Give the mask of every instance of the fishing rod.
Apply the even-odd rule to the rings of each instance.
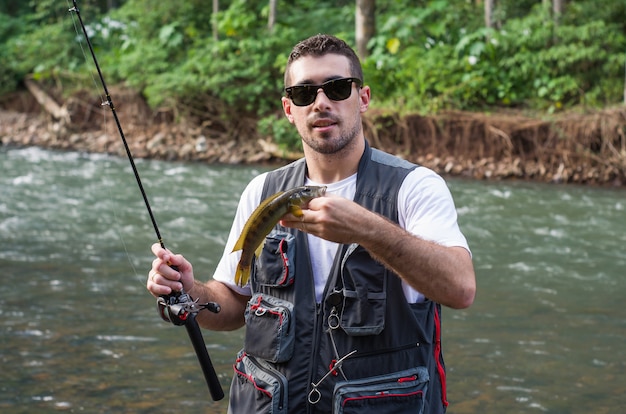
[[[180,291],[160,296],[157,300],[157,309],[162,319],[175,325],[184,325],[196,353],[211,395],[214,401],[222,400],[224,393],[210,358],[199,326],[196,319],[197,313],[204,309],[216,313],[221,310],[217,303],[211,302],[204,304],[198,304],[198,300],[193,300],[182,288]],[[72,0],[74,6],[68,10],[76,14],[99,76],[107,101],[101,104],[108,106],[112,113],[127,156],[146,207],[160,246],[165,249],[164,243],[155,218],[132,155],[103,76],[88,34],[79,11],[76,0]],[[175,266],[171,267],[177,270]]]

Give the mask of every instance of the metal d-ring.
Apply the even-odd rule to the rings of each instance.
[[[335,307],[334,306],[330,313],[327,320],[329,328],[333,330],[334,330],[340,327],[340,319]]]

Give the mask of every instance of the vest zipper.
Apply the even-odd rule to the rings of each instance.
[[[289,385],[285,377],[278,371],[274,369],[270,366],[265,364],[261,361],[258,361],[259,365],[264,371],[275,379],[283,385],[279,389],[279,400],[280,402],[278,407],[281,411],[284,407],[286,402],[285,393],[285,387]]]
[[[361,352],[354,355],[351,359],[355,359],[372,356],[388,353],[393,353],[413,348],[418,348],[421,344],[418,342],[402,345],[395,347],[381,350],[377,350],[368,352]]]
[[[434,357],[437,365],[437,369],[440,379],[441,384],[442,400],[444,407],[448,407],[449,403],[447,399],[447,393],[446,374],[445,369],[441,361],[441,322],[439,313],[439,309],[435,307],[434,317],[435,327],[435,338]]]
[[[307,390],[307,395],[311,390],[311,385],[317,381],[315,377],[316,373],[316,368],[319,363],[321,338],[323,322],[320,319],[320,315],[323,314],[323,305],[328,293],[330,284],[336,282],[333,277],[334,272],[337,264],[336,258],[328,275],[321,302],[317,303],[315,296],[315,282],[313,277],[311,278],[313,297],[314,302],[315,300],[315,315],[312,350],[313,355],[310,360]],[[336,255],[341,257],[343,250],[343,245],[340,244],[337,249]],[[316,408],[307,402],[307,413],[312,413]],[[308,250],[308,239],[305,238],[307,245],[307,252]],[[309,274],[313,275],[312,266]],[[309,254],[309,266],[310,264],[311,258]]]

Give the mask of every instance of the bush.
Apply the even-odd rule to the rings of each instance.
[[[365,80],[373,89],[373,105],[402,112],[429,112],[445,109],[483,110],[495,107],[525,107],[552,111],[579,105],[602,106],[621,102],[626,56],[626,0],[616,0],[598,7],[594,0],[567,2],[566,11],[556,25],[548,9],[535,0],[499,0],[496,14],[501,24],[496,30],[484,29],[482,7],[466,0],[436,0],[421,2],[395,0],[391,2],[379,2],[377,34],[370,44],[371,55],[363,61]],[[334,33],[354,45],[354,0],[294,0],[284,9],[279,7],[278,20],[271,31],[267,26],[268,3],[233,0],[217,14],[202,0],[167,2],[156,0],[117,0],[123,7],[100,14],[107,1],[85,0],[88,5],[81,10],[106,79],[109,84],[124,82],[144,95],[151,106],[171,107],[207,98],[225,108],[223,114],[243,113],[263,118],[280,111],[283,70],[289,50],[298,40],[317,33]],[[65,88],[89,87],[95,72],[82,35],[73,29],[66,9],[55,0],[43,0],[12,8],[12,16],[0,14],[0,33],[4,43],[0,44],[0,94],[15,89],[19,80],[29,75],[54,81]],[[213,23],[217,23],[217,39],[213,33]]]
[[[385,22],[380,33],[372,42],[373,54],[363,63],[368,80],[381,100],[377,105],[397,108],[406,111],[430,112],[445,108],[474,110],[500,106],[521,106],[552,111],[579,105],[603,106],[620,102],[623,89],[623,74],[626,57],[626,39],[623,21],[613,16],[614,22],[610,21],[609,14],[603,11],[606,21],[590,19],[592,8],[585,2],[577,2],[565,19],[556,24],[547,9],[539,5],[523,17],[507,19],[500,30],[487,30],[471,20],[457,14],[458,21],[437,17],[436,24],[430,23],[447,1],[433,2],[429,9],[409,10],[401,16],[391,16]],[[617,2],[612,5],[623,11],[626,2]]]

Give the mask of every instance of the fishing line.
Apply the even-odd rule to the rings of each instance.
[[[186,329],[197,356],[213,400],[220,400],[224,397],[224,393],[207,351],[205,343],[196,318],[198,312],[205,309],[216,313],[220,311],[219,305],[211,302],[200,305],[182,290],[161,296],[157,300],[157,308],[162,319],[175,325],[183,325]],[[112,113],[129,162],[149,216],[159,244],[165,249],[164,243],[146,193],[141,180],[131,152],[101,70],[77,4],[77,0],[73,0],[69,12],[74,13],[78,20],[94,64],[97,70],[99,80],[107,100],[102,104],[108,106]]]
[[[74,0],[73,7],[70,7],[69,11],[74,13],[78,19],[93,61],[99,77],[101,86],[105,93],[106,98],[102,103],[103,106],[108,106],[111,111],[115,122],[127,156],[148,213],[159,244],[165,249],[165,246],[159,229],[146,193],[127,141],[114,105],[95,54],[85,26],[82,20],[76,1]],[[81,44],[81,49],[84,51]]]
[[[90,66],[89,60],[85,50],[83,44],[80,40],[82,36],[76,20],[73,13],[69,13],[71,17],[74,27],[75,32],[77,35],[77,42],[80,46],[86,65]],[[100,86],[96,80],[95,76],[90,69],[88,72],[94,85],[95,90],[98,94],[101,101],[101,105],[103,108],[105,104],[105,100],[100,91]],[[71,10],[73,6],[71,5],[70,0],[66,0],[68,10]],[[104,119],[106,121],[106,116],[105,114]],[[106,110],[102,113],[106,114]],[[106,127],[106,123],[104,124]]]
[[[73,13],[69,13],[77,36],[77,42],[80,47],[85,63],[90,70],[87,71],[89,75],[100,100],[100,105],[102,116],[102,123],[103,133],[108,136],[111,133],[110,128],[110,123],[105,108],[107,104],[106,100],[100,91],[100,86],[97,81],[92,69],[96,69],[93,62],[90,62],[82,42],[80,40],[82,37],[78,23]],[[132,256],[130,253],[122,232],[119,227],[119,223],[121,219],[118,215],[116,209],[112,209],[114,219],[111,224],[112,229],[116,234],[118,239],[122,245],[130,266],[135,277],[136,282],[141,286],[145,286],[145,281],[134,265]],[[115,196],[111,188],[107,186],[107,190],[109,195],[109,199],[113,200]],[[72,7],[70,0],[65,0],[69,11]]]

